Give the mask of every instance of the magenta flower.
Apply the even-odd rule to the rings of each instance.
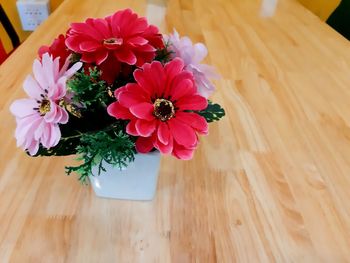
[[[165,41],[169,43],[169,49],[174,52],[172,57],[180,57],[184,61],[185,67],[184,69],[193,73],[193,74],[197,88],[197,92],[204,97],[207,98],[213,93],[215,89],[214,85],[210,82],[209,78],[217,78],[219,77],[215,72],[214,68],[206,64],[201,64],[202,60],[207,56],[208,51],[204,44],[200,43],[192,44],[192,41],[187,37],[181,37],[180,39],[178,32],[174,29],[174,33],[169,35],[170,36],[165,36]]]
[[[57,145],[61,137],[61,133],[59,128],[59,124],[64,124],[68,122],[68,114],[61,104],[66,94],[66,82],[72,76],[82,67],[82,62],[75,63],[69,70],[69,56],[60,71],[59,62],[59,57],[54,59],[47,53],[43,54],[41,63],[37,58],[33,64],[34,79],[31,75],[28,75],[24,82],[23,87],[29,98],[20,99],[13,102],[9,109],[16,118],[17,126],[15,134],[17,141],[17,146],[22,148],[28,151],[31,156],[37,153],[40,142],[46,149]]]
[[[178,58],[168,63],[163,66],[160,62],[155,61],[150,64],[146,63],[139,69],[135,70],[134,75],[136,83],[129,83],[122,87],[116,90],[115,95],[117,101],[108,106],[107,110],[110,115],[118,119],[130,120],[126,128],[126,132],[134,136],[139,136],[136,142],[136,150],[141,153],[146,153],[150,151],[155,147],[163,154],[171,154],[180,159],[187,160],[191,159],[198,144],[198,134],[208,134],[208,124],[204,118],[196,113],[189,111],[198,111],[207,108],[207,100],[203,97],[197,94],[193,81],[193,77],[190,72],[183,70],[184,66],[183,61]]]

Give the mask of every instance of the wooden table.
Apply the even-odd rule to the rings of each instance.
[[[165,1],[123,0],[67,0],[0,68],[1,93],[0,102],[0,262],[9,262],[201,262],[350,262],[350,44],[294,0],[280,0],[275,17],[262,19],[259,15],[260,0],[171,0]],[[60,32],[64,32],[70,21],[80,21],[89,16],[104,16],[124,7],[130,7],[144,16],[150,4],[154,11],[166,7],[166,18],[161,27],[167,33],[175,27],[178,31],[206,44],[209,49],[209,62],[215,65],[222,76],[222,80],[216,81],[217,91],[213,98],[224,106],[228,115],[219,123],[212,123],[210,135],[202,138],[201,144],[192,161],[184,162],[168,157],[163,158],[156,199],[152,202],[130,202],[96,198],[89,187],[80,186],[75,177],[64,176],[64,166],[72,162],[72,158],[29,158],[17,147],[13,138],[15,123],[8,110],[10,102],[25,95],[20,86],[25,76],[29,72],[38,47],[42,44],[48,44]]]

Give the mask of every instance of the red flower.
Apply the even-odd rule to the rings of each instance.
[[[41,46],[38,51],[38,53],[41,60],[43,54],[48,53],[54,57],[52,58],[60,57],[59,61],[60,69],[64,65],[67,58],[72,52],[69,50],[68,49],[65,44],[65,36],[61,34],[55,39],[51,45],[52,46]]]
[[[154,59],[156,48],[161,48],[163,45],[161,34],[158,33],[158,28],[148,24],[146,19],[138,16],[129,9],[125,9],[117,12],[111,16],[101,19],[95,19],[89,18],[83,23],[72,23],[66,41],[66,45],[72,50],[82,55],[81,61],[88,63],[94,63],[101,65],[101,69],[115,67],[117,72],[121,66],[116,63],[126,63],[130,65],[142,66],[146,62],[150,62]],[[108,65],[103,65],[105,63]]]
[[[150,151],[154,147],[164,154],[171,153],[179,159],[191,159],[198,142],[197,133],[202,134],[208,134],[208,125],[205,119],[199,115],[190,111],[204,110],[207,106],[207,100],[203,97],[197,94],[192,73],[183,70],[184,65],[182,59],[175,59],[164,66],[156,60],[150,64],[146,63],[142,68],[135,71],[134,76],[137,83],[131,83],[121,88],[116,90],[115,95],[118,101],[111,104],[107,109],[109,114],[119,119],[130,120],[126,129],[127,133],[134,136],[140,136],[136,142],[136,148],[138,152],[145,153]]]

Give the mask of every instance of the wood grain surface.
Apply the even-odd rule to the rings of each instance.
[[[350,262],[350,44],[343,38],[294,0],[280,0],[275,15],[271,18],[260,18],[260,0],[170,0],[166,1],[124,0],[66,0],[53,14],[0,68],[0,262],[180,262]],[[147,16],[160,22],[159,7],[167,12],[160,28],[169,33],[173,28],[197,41],[205,42],[209,50],[208,62],[216,66],[222,77],[216,83],[217,91],[213,98],[224,106],[228,115],[220,122],[210,125],[210,136],[204,137],[192,161],[179,161],[169,157],[163,157],[156,197],[152,202],[135,202],[100,199],[95,197],[90,187],[81,186],[74,177],[64,176],[64,165],[72,164],[72,158],[30,158],[16,147],[14,137],[15,122],[8,109],[13,100],[24,96],[22,81],[31,70],[32,62],[40,45],[49,43],[58,33],[66,31],[70,21],[81,21],[90,16],[104,16],[124,7],[130,7],[142,15],[153,9]]]

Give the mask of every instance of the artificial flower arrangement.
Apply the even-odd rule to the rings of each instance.
[[[177,32],[168,36],[160,34],[158,28],[149,24],[145,18],[139,16],[129,9],[124,9],[104,18],[89,18],[83,23],[72,23],[65,35],[59,35],[50,46],[42,46],[38,52],[39,58],[33,62],[33,75],[28,75],[24,82],[23,87],[29,98],[20,99],[13,102],[10,109],[16,118],[17,126],[15,134],[17,146],[22,147],[30,156],[61,156],[78,154],[81,164],[74,167],[66,167],[67,174],[78,173],[80,180],[84,182],[92,173],[92,168],[98,166],[98,173],[104,170],[103,162],[122,168],[134,160],[135,154],[157,150],[162,154],[170,154],[179,159],[190,160],[198,144],[198,135],[208,135],[208,123],[219,119],[226,114],[219,105],[208,101],[209,96],[215,89],[209,79],[217,77],[212,67],[201,63],[208,53],[206,47],[202,43],[193,44],[189,38],[185,37],[180,38]]]

